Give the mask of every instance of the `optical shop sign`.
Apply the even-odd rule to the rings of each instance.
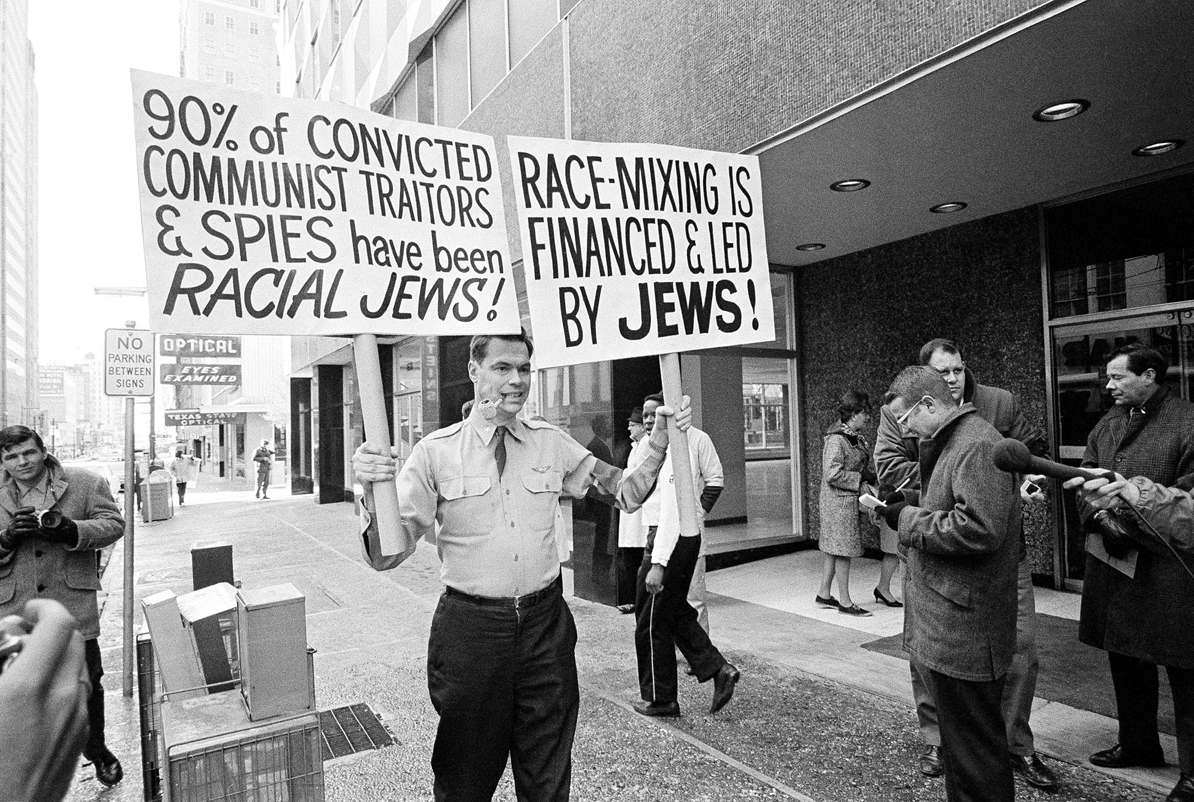
[[[458,334],[518,331],[519,323],[493,139],[473,133],[404,122],[342,105],[236,91],[203,83],[132,71],[138,174],[151,320],[154,329],[187,334]]]
[[[765,241],[758,159],[751,157],[657,145],[596,143],[512,137],[509,142],[520,220],[524,270],[535,337],[537,368],[773,340],[774,328]]]

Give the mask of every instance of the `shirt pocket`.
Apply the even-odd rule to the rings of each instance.
[[[439,493],[443,501],[441,506],[442,522],[449,533],[457,535],[485,535],[493,528],[494,516],[485,498],[491,487],[491,479],[486,476],[457,476],[439,482]]]
[[[527,493],[524,513],[527,526],[534,531],[550,529],[555,525],[556,516],[563,479],[563,474],[555,469],[543,472],[534,472],[523,477],[523,486]]]

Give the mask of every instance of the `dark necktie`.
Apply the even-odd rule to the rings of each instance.
[[[506,426],[497,426],[495,432],[494,437],[496,441],[495,450],[495,456],[500,480],[504,471],[507,456],[505,438],[507,431]]]

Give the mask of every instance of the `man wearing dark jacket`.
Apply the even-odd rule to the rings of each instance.
[[[29,600],[48,597],[62,603],[76,620],[84,642],[85,660],[92,686],[88,704],[90,735],[82,754],[93,762],[99,782],[112,786],[124,777],[120,763],[104,743],[103,671],[98,641],[99,633],[97,551],[122,537],[125,524],[105,479],[82,469],[64,469],[55,457],[48,454],[38,433],[20,425],[0,429],[0,617],[20,614]]]
[[[995,468],[991,453],[1003,436],[969,404],[957,405],[945,380],[932,367],[907,367],[894,381],[885,399],[897,422],[921,438],[918,465],[922,488],[907,501],[895,501],[879,509],[889,526],[898,531],[900,545],[907,549],[904,645],[924,671],[936,704],[942,740],[947,799],[951,802],[971,801],[1010,802],[1015,796],[1001,705],[1004,682],[1016,641],[1017,575],[1022,506],[1014,477]]]
[[[1194,802],[1194,637],[1194,581],[1176,555],[1164,548],[1135,548],[1122,542],[1114,521],[1080,497],[1078,508],[1088,535],[1086,564],[1079,628],[1080,641],[1107,651],[1117,703],[1120,743],[1090,755],[1091,763],[1109,768],[1164,765],[1164,757],[1157,733],[1158,664],[1167,668],[1174,700],[1180,779],[1167,802]],[[1163,385],[1168,365],[1159,351],[1135,343],[1112,351],[1106,367],[1107,387],[1116,403],[1091,430],[1082,467],[1109,469],[1126,476],[1140,476],[1159,485],[1188,490],[1194,487],[1194,404],[1184,401]],[[1136,560],[1131,578],[1101,558],[1109,554]]]
[[[1020,558],[1017,577],[1017,635],[1013,661],[1004,685],[1003,710],[1010,761],[1031,785],[1047,789],[1057,787],[1055,773],[1037,756],[1029,720],[1040,666],[1035,641],[1035,602],[1027,552],[1021,539]],[[958,346],[950,340],[938,338],[925,343],[919,354],[919,364],[933,368],[945,379],[955,404],[972,404],[980,417],[993,425],[1001,435],[1024,442],[1035,456],[1044,455],[1046,448],[1041,430],[1029,423],[1022,413],[1014,396],[1007,390],[977,383],[964,362]],[[897,424],[889,408],[882,406],[875,450],[878,477],[882,485],[896,487],[907,481],[906,487],[914,490],[920,487],[917,437]],[[913,691],[924,745],[919,767],[926,776],[939,776],[942,772],[940,760],[941,735],[937,722],[936,706],[921,669],[913,658],[910,663]]]

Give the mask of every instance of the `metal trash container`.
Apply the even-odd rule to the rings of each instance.
[[[173,476],[166,470],[155,470],[149,474],[141,484],[141,509],[143,522],[167,520],[173,516],[173,499],[172,495],[174,480]]]

